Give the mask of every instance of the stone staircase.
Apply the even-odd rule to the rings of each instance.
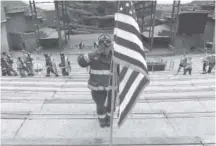
[[[88,74],[86,69],[80,68],[75,64],[72,65],[73,70],[70,77],[64,77],[54,78],[56,77],[45,78],[43,73],[34,77],[28,77],[24,78],[16,77],[2,77],[1,80],[1,135],[2,145],[33,145],[37,146],[46,145],[54,146],[77,145],[96,145],[100,146],[109,144],[109,128],[101,129],[99,126],[95,109],[95,105],[91,97],[90,91],[87,87]],[[202,75],[200,69],[200,64],[198,63],[193,65],[193,72],[192,76],[186,75],[173,75],[173,71],[154,72],[150,72],[151,83],[142,94],[140,98],[123,126],[119,128],[117,126],[117,117],[115,112],[114,118],[113,141],[113,145],[184,145],[206,145],[211,146],[215,145],[215,78],[214,73]],[[174,71],[178,66],[178,61],[174,67]]]

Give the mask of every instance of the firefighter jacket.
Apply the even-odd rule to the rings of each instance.
[[[7,70],[9,65],[6,58],[4,57],[2,57],[1,60],[1,69],[5,71],[6,70]]]
[[[84,54],[80,55],[77,59],[78,63],[81,67],[90,67],[89,73],[90,75],[89,79],[88,84],[89,89],[97,91],[111,90],[111,88],[112,72],[110,71],[111,65],[111,53],[108,55],[97,55],[96,57],[92,57],[92,59],[89,54]]]
[[[23,60],[18,60],[17,63],[17,69],[24,69],[26,66]]]
[[[70,72],[71,71],[70,62],[68,58],[69,57],[64,56],[64,58],[61,58],[61,64],[60,62],[59,67],[63,69],[64,67],[66,71],[66,72]]]
[[[28,54],[24,54],[24,62],[27,64],[32,64],[33,58]]]
[[[46,68],[53,69],[53,71],[57,73],[57,67],[55,61],[51,56],[47,56],[46,58],[45,56]]]
[[[215,55],[210,55],[208,59],[209,65],[209,67],[213,67],[215,64]]]

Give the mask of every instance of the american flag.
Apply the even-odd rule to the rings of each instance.
[[[136,102],[136,101],[143,90],[150,82],[146,63],[144,50],[145,50],[143,45],[139,27],[138,25],[134,7],[133,2],[123,1],[118,1],[118,10],[115,14],[114,42],[114,49],[113,60],[116,64],[120,64],[119,87],[119,95],[118,93],[119,101],[119,115],[118,126],[121,126],[123,122],[126,118],[132,109]]]

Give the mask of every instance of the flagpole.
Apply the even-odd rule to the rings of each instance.
[[[114,116],[115,98],[116,100],[115,95],[116,88],[115,90],[116,83],[117,79],[116,81],[117,71],[117,67],[114,61],[113,62],[114,48],[113,46],[112,53],[112,72],[113,70],[112,79],[112,91],[111,106],[111,110],[110,125],[110,132],[109,145],[112,146],[113,140],[113,124]],[[117,13],[119,10],[119,1],[117,1]],[[116,25],[118,25],[117,23]]]

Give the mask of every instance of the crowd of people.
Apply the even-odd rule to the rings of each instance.
[[[205,56],[203,58],[202,63],[203,61],[203,66],[202,70],[203,70],[202,74],[210,73],[208,74],[210,74],[212,70],[215,66],[215,54],[211,52],[210,54],[210,52],[206,52]],[[177,71],[177,75],[180,72],[183,67],[183,75],[186,75],[188,72],[190,76],[192,73],[192,57],[189,57],[185,54],[184,54],[180,61],[179,67]],[[206,69],[208,66],[208,70]]]
[[[33,58],[30,53],[24,50],[23,51],[23,55],[22,57],[18,57],[16,63],[17,67],[17,71],[13,68],[13,64],[14,62],[12,56],[4,52],[1,55],[1,66],[2,76],[15,76],[20,75],[21,77],[30,76],[34,76],[34,73],[36,69],[34,71]],[[44,54],[45,59],[46,73],[46,77],[49,77],[52,72],[57,78],[59,76],[55,62],[51,55],[47,54]],[[60,62],[59,66],[61,69],[63,77],[64,76],[69,76],[69,72],[71,71],[70,62],[68,58],[69,57],[66,57],[64,53],[60,53],[60,58],[61,62]]]
[[[1,64],[2,76],[15,76],[20,75],[21,77],[30,76],[34,76],[34,72],[38,72],[38,68],[34,69],[33,60],[31,53],[27,52],[28,51],[23,50],[23,57],[18,57],[16,62],[17,66],[17,72],[13,67],[13,63],[14,63],[13,59],[11,55],[6,53],[7,52],[3,52],[1,58]],[[211,73],[212,70],[215,66],[215,54],[211,52],[206,52],[205,56],[203,58],[203,66],[202,70],[203,70],[202,74]],[[181,57],[180,63],[176,75],[183,69],[183,75],[189,74],[190,76],[192,73],[192,57],[190,57],[185,54]],[[49,77],[51,73],[55,75],[57,77],[59,76],[55,62],[51,55],[47,54],[44,54],[45,59],[46,73],[46,77]],[[61,62],[60,62],[59,66],[61,69],[63,77],[64,76],[69,76],[69,73],[71,70],[69,58],[65,56],[65,54],[61,52],[60,54],[60,58]],[[97,42],[94,42],[94,48],[98,48],[98,46]],[[79,46],[80,46],[80,48],[84,47],[84,43],[82,41]]]

